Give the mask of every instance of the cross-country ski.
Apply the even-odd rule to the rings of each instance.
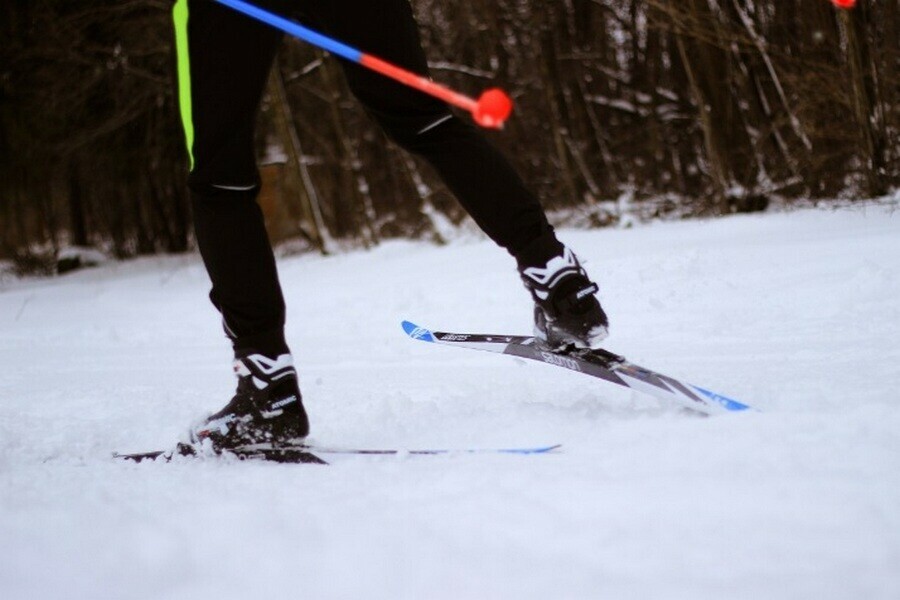
[[[562,444],[528,447],[436,449],[356,448],[332,446],[322,446],[305,444],[296,447],[270,448],[266,447],[233,449],[223,454],[209,454],[197,453],[188,446],[178,446],[172,451],[161,450],[135,453],[114,453],[112,458],[135,462],[156,461],[169,462],[173,459],[215,459],[232,457],[242,460],[260,460],[283,463],[327,464],[319,455],[368,456],[436,456],[484,454],[530,455],[547,454],[560,449]]]
[[[401,325],[409,337],[420,341],[505,354],[568,369],[618,385],[648,394],[666,401],[670,401],[687,409],[709,415],[746,411],[749,406],[725,396],[662,374],[634,364],[623,357],[604,350],[587,350],[571,348],[560,351],[551,350],[541,339],[529,336],[457,333],[432,331],[405,320]]]

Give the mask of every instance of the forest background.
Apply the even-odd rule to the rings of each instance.
[[[626,211],[648,217],[722,214],[762,209],[770,203],[823,198],[872,198],[898,188],[900,175],[900,1],[861,0],[853,11],[838,10],[827,0],[466,0],[412,0],[434,79],[475,96],[486,87],[504,87],[517,105],[504,131],[486,133],[509,157],[553,214],[591,227],[617,223]],[[186,177],[189,166],[178,112],[171,0],[86,1],[8,0],[0,8],[0,259],[12,260],[20,272],[56,269],[58,252],[70,246],[91,246],[118,257],[193,249]],[[370,246],[391,237],[443,239],[448,221],[458,225],[466,216],[428,166],[391,145],[350,95],[335,58],[293,39],[280,50],[260,114],[259,155],[266,188],[261,198],[273,239],[291,248],[328,250],[339,244]]]

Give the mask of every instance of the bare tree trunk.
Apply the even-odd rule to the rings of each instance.
[[[69,193],[68,202],[70,221],[70,238],[73,245],[80,246],[87,246],[88,242],[87,227],[85,222],[84,205],[82,191],[82,184],[78,168],[73,162],[69,168]]]
[[[287,96],[280,68],[276,60],[269,82],[269,92],[274,105],[275,124],[283,145],[287,149],[289,170],[293,173],[300,199],[303,227],[307,236],[322,254],[329,253],[333,245],[327,226],[323,219],[317,190],[304,162],[301,142],[295,126],[292,112]],[[292,208],[294,203],[287,202]]]
[[[412,186],[416,190],[420,203],[419,211],[430,225],[432,241],[443,245],[448,242],[448,233],[452,228],[452,224],[446,215],[437,210],[432,201],[431,197],[433,192],[425,182],[414,159],[405,153],[401,159],[405,172],[409,178]]]
[[[326,89],[331,90],[332,95],[329,107],[333,125],[342,157],[341,163],[346,172],[353,174],[354,184],[342,186],[349,192],[352,201],[346,204],[351,211],[361,207],[359,218],[355,215],[344,215],[348,222],[356,223],[358,228],[357,232],[361,237],[365,246],[370,247],[378,243],[378,235],[374,228],[376,216],[368,182],[365,174],[354,143],[350,139],[345,129],[344,122],[340,112],[339,102],[341,94],[337,79],[333,75],[331,61],[324,61],[321,70]]]
[[[542,28],[541,43],[542,57],[538,61],[544,83],[545,96],[551,115],[551,133],[560,177],[566,194],[571,201],[578,199],[578,194],[568,156],[567,147],[565,142],[566,128],[566,122],[555,92],[563,87],[558,70],[558,53],[556,45],[554,9],[552,3],[546,3],[544,12],[547,21]]]
[[[700,86],[685,45],[685,41],[682,35],[676,33],[676,42],[680,57],[686,73],[697,110],[704,141],[704,145],[708,166],[708,174],[713,185],[715,200],[715,205],[719,208],[724,207],[725,203],[727,187],[727,177],[718,145],[710,106]]]
[[[876,123],[884,121],[878,117],[879,111],[867,82],[867,59],[864,39],[860,39],[857,29],[857,19],[866,18],[855,14],[851,15],[849,11],[841,11],[841,26],[846,39],[847,61],[851,84],[852,104],[856,119],[865,163],[866,194],[871,196],[884,194],[887,190],[881,179],[881,174],[885,161],[881,132],[876,130]]]

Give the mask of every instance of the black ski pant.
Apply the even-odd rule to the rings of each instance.
[[[209,0],[177,0],[174,12],[179,55],[180,104],[191,158],[190,186],[197,243],[212,282],[211,300],[222,314],[225,327],[238,355],[254,351],[276,354],[287,351],[283,334],[285,307],[273,255],[256,198],[260,184],[254,153],[254,130],[258,107],[283,33]],[[340,60],[350,88],[366,110],[398,145],[428,161],[485,233],[523,264],[542,264],[561,249],[537,199],[505,159],[473,126],[452,114],[446,104],[347,61]],[[300,22],[366,52],[425,76],[429,71],[408,0],[268,0],[258,4],[281,15],[296,17]]]

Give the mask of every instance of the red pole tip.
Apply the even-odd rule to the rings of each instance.
[[[834,5],[840,8],[847,9],[853,8],[856,4],[856,0],[831,0]]]
[[[496,88],[486,90],[482,93],[472,114],[475,121],[478,125],[488,128],[501,128],[513,109],[513,103],[507,94],[500,89]]]

